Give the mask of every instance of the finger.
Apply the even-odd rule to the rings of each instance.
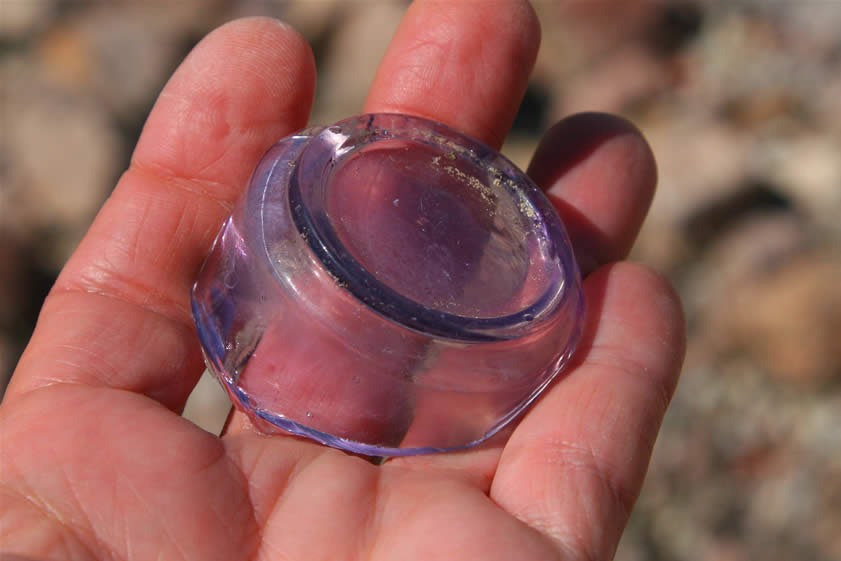
[[[513,515],[553,539],[562,551],[579,553],[581,559],[607,559],[611,558],[641,485],[660,424],[675,387],[684,350],[684,324],[678,299],[665,280],[636,265],[619,264],[599,269],[584,282],[589,309],[584,337],[574,368],[541,399],[516,428],[502,454],[491,490],[491,498]]]
[[[378,70],[365,105],[365,112],[396,112],[431,118],[474,136],[498,148],[510,128],[525,90],[539,45],[540,33],[538,21],[531,6],[524,0],[474,0],[463,2],[452,2],[448,0],[417,0],[412,4],[398,29]]]
[[[545,134],[528,169],[528,173],[550,198],[564,221],[583,274],[587,274],[604,264],[623,259],[629,252],[652,200],[657,180],[656,163],[647,142],[632,124],[620,118],[605,114],[583,113],[562,120]]]
[[[148,119],[129,168],[59,278],[42,311],[37,330],[19,366],[9,392],[21,392],[59,381],[111,386],[147,394],[178,411],[202,370],[191,318],[188,292],[211,242],[261,154],[276,140],[306,123],[314,86],[314,66],[308,44],[289,27],[269,19],[248,19],[230,23],[212,33],[194,49],[167,84]]]

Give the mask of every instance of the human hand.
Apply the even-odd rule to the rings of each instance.
[[[265,19],[232,22],[209,35],[188,57],[165,88],[149,118],[130,166],[46,300],[35,334],[19,364],[0,410],[0,551],[36,559],[223,559],[345,560],[476,559],[489,560],[609,559],[614,551],[643,478],[656,434],[676,381],[683,352],[683,322],[678,301],[666,282],[642,267],[622,262],[645,215],[657,179],[653,159],[641,135],[626,122],[604,115],[582,115],[563,120],[546,134],[528,171],[551,198],[566,223],[584,273],[588,308],[585,333],[574,363],[513,428],[477,449],[449,454],[391,459],[382,466],[294,437],[256,435],[242,415],[235,415],[221,438],[210,434],[178,416],[203,367],[189,307],[189,289],[217,230],[262,153],[276,140],[306,125],[316,74],[308,46],[292,29]],[[364,111],[419,114],[445,123],[499,147],[512,121],[536,53],[539,33],[534,14],[524,1],[458,3],[417,0],[408,10],[373,83]]]

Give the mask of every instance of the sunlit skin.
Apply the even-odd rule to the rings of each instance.
[[[195,48],[166,86],[149,117],[129,167],[46,300],[34,335],[18,366],[0,410],[0,551],[38,560],[388,560],[599,560],[611,558],[641,485],[659,426],[675,385],[683,353],[683,321],[678,300],[666,281],[642,266],[623,263],[651,200],[656,180],[655,162],[642,136],[629,124],[611,116],[590,114],[567,118],[546,133],[528,171],[546,191],[567,223],[586,277],[587,325],[582,347],[568,373],[548,390],[514,428],[478,449],[459,453],[388,460],[383,466],[294,437],[260,437],[236,414],[221,438],[204,431],[178,416],[203,367],[189,309],[189,289],[217,231],[262,153],[276,140],[306,124],[314,90],[315,68],[309,47],[294,30],[268,19],[235,21],[213,32]],[[512,122],[539,44],[539,26],[525,2],[437,2],[418,0],[409,9],[379,69],[363,110],[404,112],[434,118],[499,147]]]

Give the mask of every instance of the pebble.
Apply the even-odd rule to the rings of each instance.
[[[91,99],[57,87],[38,73],[36,66],[25,60],[6,62],[6,69],[14,67],[14,79],[8,85],[5,106],[6,121],[0,143],[7,158],[0,172],[4,187],[0,193],[0,222],[5,224],[24,240],[34,240],[45,267],[57,272],[75,247],[116,180],[123,155],[122,142],[106,111]]]
[[[2,17],[0,17],[0,40],[7,41],[16,41],[25,40],[47,25],[53,17],[57,4],[57,0],[4,0],[2,6]]]

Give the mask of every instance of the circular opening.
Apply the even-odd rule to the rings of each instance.
[[[397,140],[384,140],[361,148],[345,156],[330,173],[325,191],[327,214],[339,240],[360,265],[378,280],[403,296],[431,309],[466,317],[486,318],[507,315],[531,304],[538,294],[521,294],[530,265],[528,225],[518,213],[514,202],[508,194],[487,186],[487,173],[462,158],[454,158],[436,147]]]
[[[479,332],[499,331],[521,326],[556,307],[563,288],[564,272],[555,243],[565,235],[550,206],[524,174],[492,149],[436,123],[406,116],[378,115],[358,117],[323,130],[306,148],[290,181],[289,200],[296,226],[323,265],[352,294],[381,313],[407,326],[448,336],[473,338]]]

